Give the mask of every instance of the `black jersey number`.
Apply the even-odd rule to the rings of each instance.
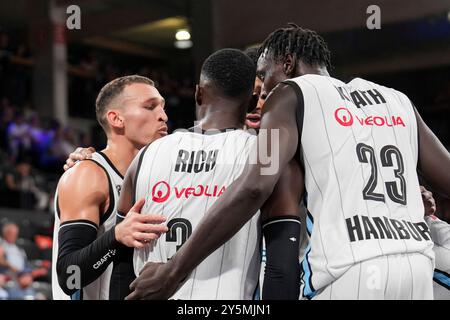
[[[381,163],[383,167],[394,167],[394,158],[396,163],[395,162],[396,169],[394,169],[394,176],[399,180],[400,190],[399,190],[397,181],[389,181],[385,183],[388,197],[393,201],[400,204],[406,205],[407,202],[406,197],[406,182],[403,175],[404,171],[404,162],[400,150],[396,147],[392,145],[387,145],[382,148],[380,153]],[[367,183],[362,192],[364,200],[371,200],[385,202],[385,196],[382,194],[374,192],[377,185],[378,169],[374,150],[371,146],[361,143],[356,146],[356,151],[359,161],[363,163],[370,163],[371,167],[371,174]]]
[[[176,242],[177,245],[176,250],[178,251],[184,243],[185,243],[192,233],[192,226],[189,220],[182,218],[175,218],[168,222],[167,226],[169,230],[166,234],[166,242]],[[178,237],[179,232],[181,235],[181,237]],[[180,232],[177,231],[180,230]]]

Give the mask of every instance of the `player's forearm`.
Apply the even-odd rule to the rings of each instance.
[[[127,247],[123,247],[117,250],[117,256],[114,260],[113,265],[113,270],[111,276],[109,300],[124,300],[127,295],[130,294],[130,290],[129,285],[136,279],[133,266],[133,258],[134,248]]]
[[[442,247],[444,247],[450,249],[450,225],[446,222],[441,220],[434,216],[426,216],[425,219],[430,229],[431,234],[433,242],[438,245]]]
[[[266,262],[262,295],[262,299],[267,300],[298,300],[299,296],[300,284],[299,249],[300,243],[300,218],[296,215],[277,215],[276,217],[266,220],[263,224],[263,231],[266,247]]]
[[[126,296],[131,292],[129,287],[132,282],[136,277],[135,276],[133,265],[133,258],[134,248],[122,246],[117,250],[116,256],[113,263],[113,270],[111,276],[110,287],[109,300],[124,300]],[[116,229],[119,224],[122,223],[125,218],[125,214],[117,212],[116,219]]]
[[[78,268],[80,277],[78,280],[80,284],[81,288],[87,286],[101,275],[113,260],[115,256],[115,251],[122,245],[116,241],[113,228],[106,232],[101,236],[97,238],[96,232],[92,227],[88,227],[81,225],[76,226],[69,226],[59,230],[59,247],[57,265],[58,282],[65,293],[70,295],[77,291],[80,287],[75,286],[73,276],[75,273],[73,266]]]
[[[263,188],[263,184],[249,183],[258,179],[249,179],[249,176],[242,176],[228,187],[227,191],[221,196],[209,210],[189,239],[171,260],[174,272],[174,278],[178,279],[186,277],[189,273],[209,255],[233,236],[259,209],[270,194],[274,186],[269,183]]]

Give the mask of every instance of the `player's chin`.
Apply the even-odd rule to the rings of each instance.
[[[158,132],[158,134],[160,138],[164,137],[168,135],[168,132],[166,131],[160,131],[162,132]]]
[[[158,130],[156,134],[158,138],[160,138],[164,137],[168,135],[168,132],[164,130],[160,130],[159,132]]]

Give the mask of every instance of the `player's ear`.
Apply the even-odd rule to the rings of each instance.
[[[284,58],[283,66],[283,70],[286,76],[291,77],[295,71],[295,67],[296,63],[295,58],[292,54],[286,54]]]
[[[202,105],[203,95],[203,88],[197,84],[196,87],[195,96],[195,100],[197,105]]]
[[[117,128],[122,129],[124,125],[124,122],[122,117],[118,111],[114,109],[109,109],[106,114],[106,118],[109,124],[112,128]]]

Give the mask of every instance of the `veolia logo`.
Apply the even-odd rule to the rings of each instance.
[[[353,123],[353,117],[349,110],[346,108],[343,107],[341,108],[336,109],[335,113],[335,117],[339,124],[340,124],[343,126],[351,126]]]
[[[168,198],[170,195],[170,188],[169,184],[164,181],[160,181],[153,186],[152,191],[152,201],[159,203],[165,202]]]

